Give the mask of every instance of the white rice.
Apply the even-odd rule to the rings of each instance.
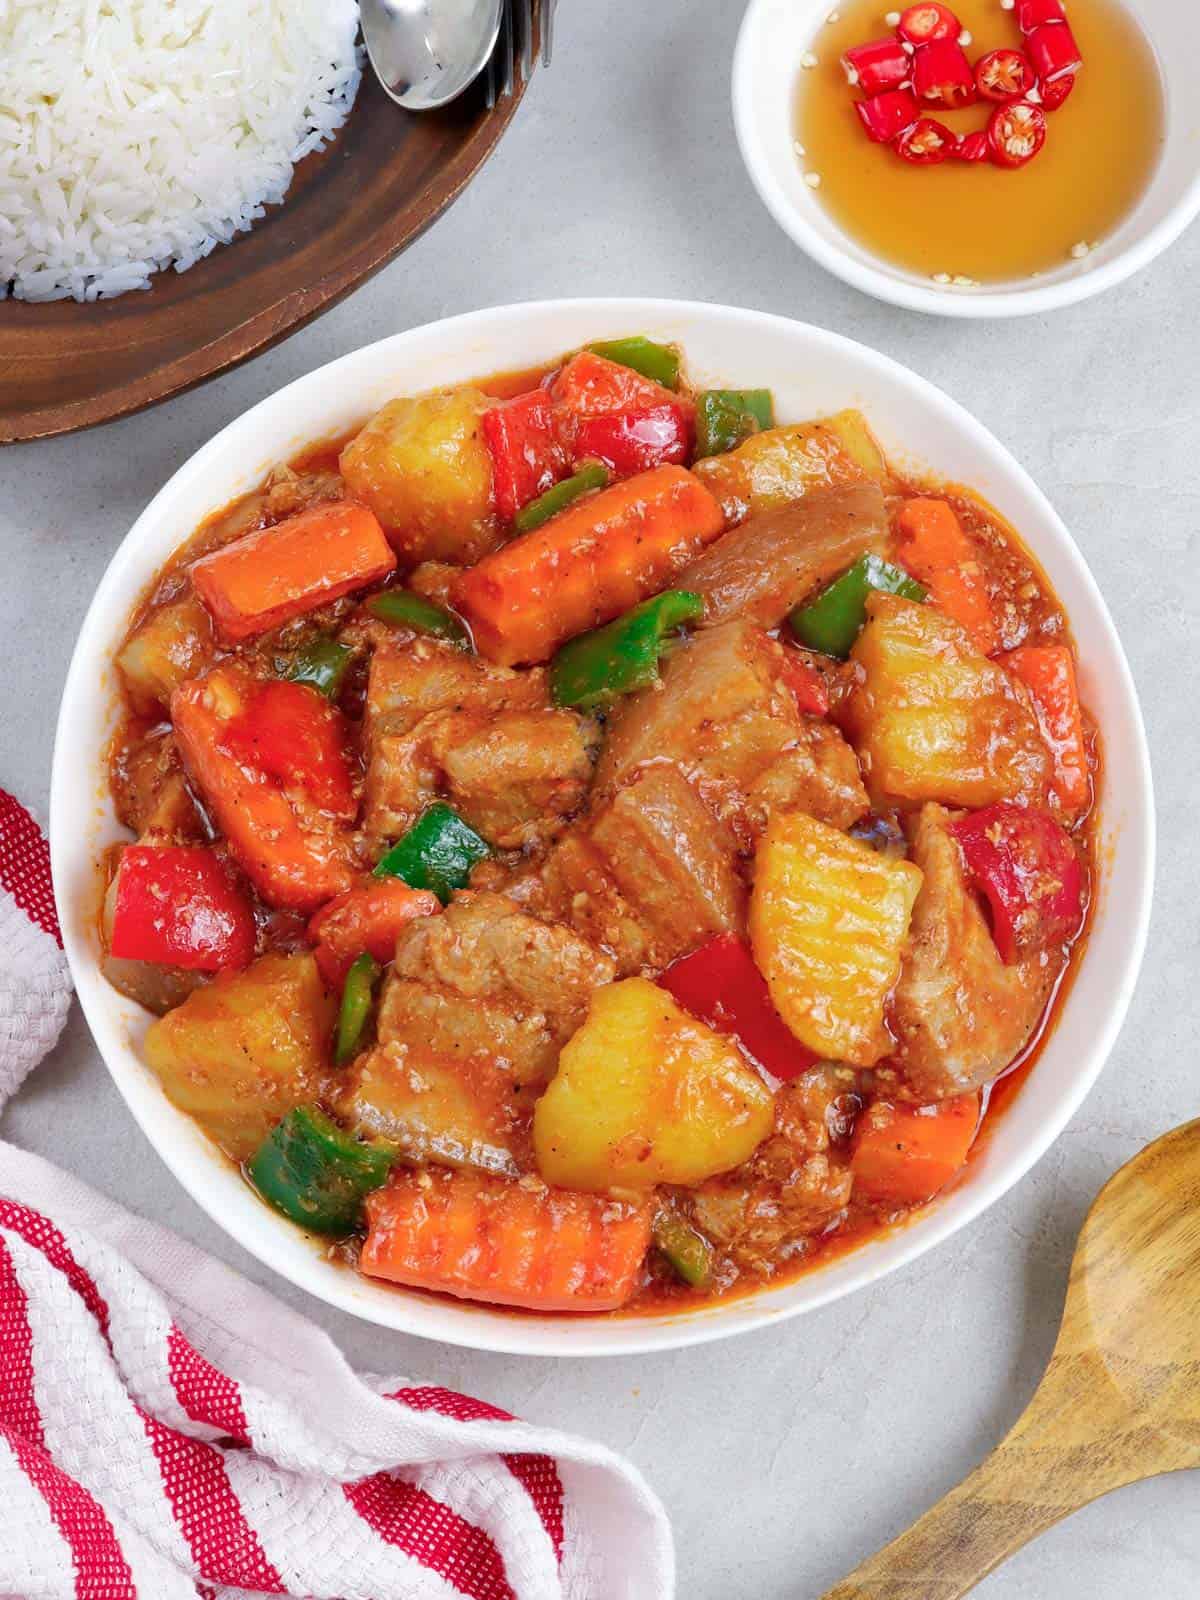
[[[149,286],[150,274],[171,264],[181,272],[263,216],[265,206],[283,201],[297,160],[328,143],[352,107],[360,79],[356,0],[0,0],[0,298],[94,300]]]

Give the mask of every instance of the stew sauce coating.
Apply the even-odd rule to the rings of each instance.
[[[691,391],[677,350],[637,337],[589,347],[551,368],[390,402],[353,437],[311,450],[200,527],[158,577],[117,655],[125,706],[109,762],[114,805],[132,840],[108,853],[102,935],[109,981],[156,1013],[144,1054],[165,1089],[275,1207],[372,1278],[536,1312],[640,1312],[753,1291],[896,1225],[957,1178],[981,1132],[997,1081],[1031,1062],[1086,930],[1097,735],[1079,700],[1067,618],[1016,535],[967,491],[924,488],[894,474],[859,413],[778,424],[767,391]]]

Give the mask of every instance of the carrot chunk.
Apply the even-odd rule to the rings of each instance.
[[[538,1187],[464,1171],[418,1172],[397,1167],[387,1185],[366,1197],[369,1230],[359,1261],[365,1274],[423,1289],[541,1312],[596,1312],[617,1309],[634,1294],[650,1237],[652,1203],[617,1202],[602,1196]]]
[[[943,1189],[964,1164],[980,1124],[980,1096],[975,1092],[930,1105],[919,1107],[881,1102],[873,1104],[859,1121],[854,1134],[851,1161],[855,1195],[878,1202],[908,1205],[925,1202]]]
[[[1003,666],[1028,687],[1032,696],[1043,736],[1053,761],[1052,787],[1067,812],[1075,815],[1087,809],[1091,794],[1086,742],[1073,653],[1067,645],[1018,647],[999,658]]]
[[[266,901],[275,906],[310,911],[350,887],[354,877],[348,863],[348,835],[300,792],[286,792],[281,780],[229,745],[228,735],[252,706],[259,683],[241,668],[228,664],[178,686],[171,699],[171,714],[176,739],[185,765],[239,865]]]
[[[397,560],[373,512],[352,502],[342,501],[315,507],[268,528],[252,532],[198,560],[191,567],[192,581],[225,639],[235,642],[260,634],[381,578],[393,570]]]
[[[565,640],[607,622],[663,587],[724,529],[723,515],[717,501],[691,473],[678,466],[660,466],[579,500],[538,529],[514,540],[459,576],[452,590],[453,604],[471,624],[480,653],[504,665],[545,661]]]
[[[900,557],[906,567],[927,586],[936,605],[967,629],[980,652],[988,656],[999,648],[999,640],[980,561],[953,508],[945,500],[918,498],[906,501],[896,517],[896,528],[901,540]]]
[[[438,912],[442,907],[435,893],[412,888],[397,878],[370,878],[348,890],[321,908],[308,924],[308,936],[315,941],[315,957],[322,976],[329,987],[340,988],[354,959],[365,951],[381,964],[393,960],[397,938],[404,925],[413,918]]]

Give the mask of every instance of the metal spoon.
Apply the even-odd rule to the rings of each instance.
[[[496,45],[501,20],[502,0],[360,0],[360,17],[364,41],[377,77],[392,100],[409,110],[422,111],[441,108],[466,90],[483,68]]]

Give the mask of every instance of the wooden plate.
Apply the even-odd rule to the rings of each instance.
[[[286,200],[235,242],[221,247],[182,275],[169,269],[153,276],[151,289],[83,305],[70,300],[42,304],[0,301],[0,444],[73,431],[128,414],[195,385],[278,341],[312,319],[386,264],[440,215],[480,168],[506,129],[520,99],[520,88],[487,111],[482,82],[441,113],[408,114],[386,98],[368,66],[352,113],[331,146],[301,162]]]

